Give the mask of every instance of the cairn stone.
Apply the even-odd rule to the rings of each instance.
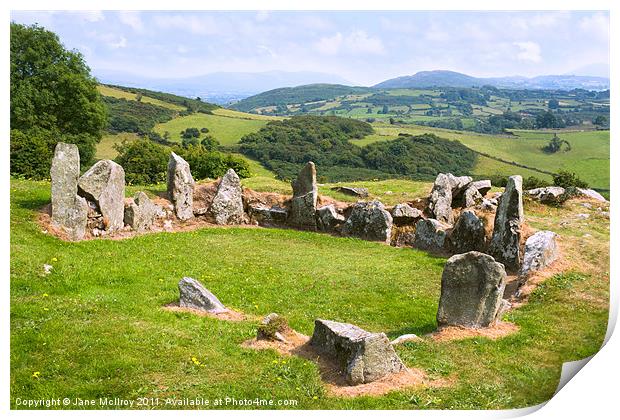
[[[56,145],[51,167],[50,171],[51,181],[52,219],[53,224],[62,228],[68,235],[71,240],[79,240],[83,239],[86,229],[88,209],[88,205],[85,199],[77,195],[78,189],[78,179],[80,171],[80,165],[79,150],[75,144],[69,144],[60,142]]]
[[[318,191],[316,179],[316,169],[313,162],[308,162],[299,173],[297,179],[292,182],[293,196],[291,200],[288,224],[298,227],[313,230],[317,228],[316,219],[316,212],[318,197]]]
[[[287,209],[275,206],[268,207],[262,204],[248,204],[248,212],[251,219],[261,225],[268,226],[281,225],[285,223],[288,217]]]
[[[354,196],[355,197],[365,198],[369,196],[369,192],[367,188],[359,187],[335,186],[337,187],[332,187],[331,190],[340,192],[346,195]]]
[[[186,277],[180,280],[178,286],[180,295],[179,306],[181,307],[190,308],[213,313],[218,313],[227,312],[228,310],[216,297],[199,282],[192,278]]]
[[[452,175],[440,173],[436,178],[431,193],[429,205],[431,211],[435,217],[436,220],[446,223],[453,224],[452,206],[452,186],[453,184],[451,179]]]
[[[460,215],[448,238],[449,246],[451,251],[459,254],[471,251],[483,251],[485,247],[485,231],[483,222],[476,215],[472,210],[465,210]]]
[[[124,169],[118,164],[110,160],[100,160],[91,167],[78,181],[79,194],[95,204],[102,216],[105,230],[112,231],[122,229],[124,225],[125,174]]]
[[[194,216],[193,211],[193,204],[194,180],[191,173],[189,164],[181,157],[172,152],[171,153],[168,164],[167,177],[167,192],[170,200],[173,204],[175,213],[178,219],[183,220],[189,220]]]
[[[216,223],[220,225],[235,224],[239,224],[245,222],[245,216],[243,204],[241,181],[235,171],[231,167],[222,178],[220,182],[215,196],[211,204],[210,209],[211,214],[215,217]]]
[[[528,195],[542,203],[552,203],[557,201],[557,199],[565,193],[565,189],[561,187],[553,186],[545,187],[528,190],[527,193]]]
[[[441,294],[437,316],[439,327],[449,325],[474,328],[487,327],[495,323],[501,313],[503,306],[503,295],[506,283],[506,273],[502,264],[495,261],[491,256],[476,251],[472,251],[467,253],[454,255],[446,263],[443,271],[441,285]]]
[[[404,225],[413,223],[423,215],[421,211],[405,203],[395,205],[391,213],[394,223],[398,225]]]
[[[387,336],[383,333],[371,333],[351,324],[317,319],[312,337],[310,341],[311,346],[334,361],[344,372],[346,381],[351,385],[373,382],[391,373],[399,372],[407,369],[395,352]]]
[[[344,225],[342,231],[344,235],[357,237],[368,240],[375,241],[389,242],[391,237],[392,223],[392,217],[380,201],[375,200],[371,202],[359,202],[354,205],[351,213]]]
[[[124,218],[124,224],[131,226],[132,230],[141,231],[150,230],[157,216],[162,212],[162,208],[152,202],[144,192],[138,191],[134,197],[132,202],[125,207]]]
[[[421,219],[416,223],[416,227],[414,243],[414,247],[422,250],[435,251],[433,252],[442,251],[444,248],[445,242],[447,234],[446,235],[447,226],[434,219]]]
[[[495,217],[494,228],[489,247],[489,254],[493,256],[496,260],[503,263],[508,270],[518,270],[521,264],[520,242],[521,236],[521,226],[524,220],[522,196],[522,178],[520,175],[510,176],[504,192],[501,196]]]
[[[333,204],[329,204],[318,209],[317,212],[317,224],[319,229],[326,232],[333,231],[340,226],[345,222],[345,217],[337,212],[336,208]]]
[[[524,284],[529,276],[534,272],[542,269],[546,267],[556,260],[559,256],[559,251],[556,240],[558,235],[551,231],[539,231],[528,238],[525,244],[523,263],[519,272],[519,285]]]
[[[609,201],[606,198],[596,191],[592,189],[589,189],[577,188],[578,192],[584,196],[585,196],[592,199],[606,203]]]

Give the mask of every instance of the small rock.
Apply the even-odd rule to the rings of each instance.
[[[173,226],[172,221],[170,220],[165,220],[163,224],[163,228],[167,230],[172,230]]]
[[[559,256],[559,251],[556,240],[558,235],[551,231],[539,231],[528,238],[525,244],[525,248],[523,262],[519,272],[519,284],[523,284],[532,273],[546,267],[556,260]]]
[[[199,282],[192,278],[185,277],[179,281],[178,287],[180,295],[179,306],[189,308],[215,313],[227,312],[228,310],[216,297]]]
[[[421,211],[405,203],[395,205],[391,212],[393,220],[395,224],[400,225],[410,224],[414,222],[423,216]]]
[[[413,342],[422,341],[422,339],[415,334],[404,334],[406,335],[402,335],[391,341],[391,344],[394,345],[402,344],[408,342]]]
[[[591,209],[593,208],[592,204],[590,203],[585,202],[580,204],[581,206],[586,208]]]
[[[134,197],[132,202],[125,206],[124,223],[139,232],[150,229],[154,222],[156,217],[161,211],[161,207],[153,203],[144,192],[138,191]]]
[[[344,194],[357,197],[364,198],[368,197],[369,193],[368,189],[366,188],[358,187],[336,186],[337,187],[332,187],[331,190],[340,192]]]
[[[317,224],[320,230],[328,232],[333,231],[337,228],[341,226],[345,221],[345,217],[337,212],[335,207],[333,204],[329,204],[318,209],[317,212]]]
[[[527,194],[533,198],[536,199],[542,203],[553,203],[557,201],[557,199],[565,193],[565,189],[561,187],[550,186],[546,187],[533,189],[527,191]]]
[[[419,249],[433,251],[443,251],[445,243],[447,226],[434,219],[422,219],[417,222],[416,227],[414,243],[414,247]]]
[[[264,318],[259,325],[257,331],[257,339],[262,340],[269,340],[280,341],[286,343],[287,341],[284,335],[291,331],[285,318],[275,313],[271,313]]]
[[[577,214],[576,217],[577,219],[582,220],[588,219],[590,216],[589,214],[583,213],[579,213],[581,214]]]
[[[44,272],[45,275],[49,275],[52,271],[53,270],[53,266],[48,264],[44,264],[43,266]]]

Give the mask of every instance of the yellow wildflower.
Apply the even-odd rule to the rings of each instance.
[[[40,373],[39,371],[35,371],[34,373],[33,371],[32,377],[35,379],[39,379]]]

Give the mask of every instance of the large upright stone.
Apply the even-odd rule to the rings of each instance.
[[[452,207],[452,185],[451,174],[447,174],[439,173],[437,176],[432,189],[429,204],[430,210],[434,215],[436,220],[446,223],[451,224],[453,223]]]
[[[392,217],[380,201],[375,200],[371,202],[359,202],[355,204],[349,217],[343,226],[342,233],[349,236],[355,236],[367,240],[389,242],[391,238]]]
[[[510,270],[518,270],[521,263],[520,243],[521,235],[521,226],[524,219],[522,195],[522,177],[519,175],[509,177],[504,193],[501,195],[495,217],[494,228],[491,240],[489,246],[489,254],[493,256],[497,261],[501,262]]]
[[[344,373],[346,381],[351,385],[373,382],[391,373],[400,372],[406,368],[394,350],[387,336],[383,333],[371,333],[351,324],[317,319],[312,337],[309,344],[318,351],[333,360]]]
[[[78,179],[80,171],[80,165],[79,150],[75,144],[58,143],[55,148],[55,151],[50,171],[51,181],[52,219],[53,224],[62,228],[68,235],[71,240],[79,240],[84,237],[87,223],[88,205],[85,199],[77,195],[78,189]]]
[[[556,260],[559,256],[559,251],[556,240],[558,235],[551,231],[539,231],[528,238],[525,244],[523,263],[519,272],[519,284],[525,283],[530,275],[534,272],[542,269],[546,267]]]
[[[124,169],[118,164],[110,160],[100,160],[91,167],[78,181],[79,194],[95,204],[103,217],[104,228],[111,231],[123,228],[124,224],[125,175]]]
[[[308,162],[299,173],[297,179],[292,182],[293,195],[291,202],[288,223],[297,227],[316,230],[316,212],[318,197],[318,190],[316,180],[316,169],[313,162]]]
[[[444,249],[446,237],[446,230],[450,227],[434,219],[421,219],[416,224],[415,236],[413,246],[418,249],[431,251],[440,252]]]
[[[151,228],[157,216],[161,211],[161,207],[153,203],[143,191],[138,191],[134,197],[132,202],[125,207],[124,216],[124,223],[139,232],[147,230]]]
[[[216,223],[220,225],[235,224],[239,224],[245,222],[245,216],[243,204],[242,189],[239,177],[231,167],[222,178],[220,182],[215,196],[210,207],[211,214],[215,217]]]
[[[193,204],[194,180],[191,173],[189,164],[181,157],[172,152],[171,153],[168,164],[167,175],[167,190],[170,201],[173,203],[176,216],[181,220],[187,220],[193,218]]]
[[[208,290],[199,282],[192,278],[185,277],[179,281],[178,287],[180,295],[179,306],[189,308],[215,313],[227,312],[228,310],[219,300],[219,299]]]
[[[471,251],[483,251],[485,247],[485,231],[483,222],[476,215],[472,210],[465,210],[460,215],[448,238],[451,251],[457,253],[465,253]]]
[[[502,299],[506,283],[506,273],[502,264],[495,261],[491,256],[476,251],[472,251],[467,253],[454,255],[446,262],[442,275],[441,294],[437,316],[439,326],[451,325],[475,328],[490,326],[496,322],[502,308]]]

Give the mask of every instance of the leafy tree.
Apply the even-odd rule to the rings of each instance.
[[[166,181],[166,176],[167,164],[169,156],[169,148],[160,145],[146,139],[140,139],[129,142],[125,141],[115,147],[119,154],[114,160],[124,168],[126,180],[130,184],[150,184]]]
[[[18,143],[12,148],[11,159],[12,173],[38,178],[49,172],[47,157],[50,157],[56,143],[61,141],[79,144],[82,164],[89,163],[106,122],[106,111],[97,89],[97,83],[79,52],[65,49],[56,34],[36,25],[29,26],[10,23],[10,109],[11,139]],[[14,161],[19,155],[34,154],[42,154],[42,159],[33,159],[30,169]],[[30,144],[23,142],[24,135],[32,135],[38,138]],[[47,153],[43,153],[44,138],[47,145]]]
[[[545,111],[538,114],[536,118],[536,126],[539,128],[558,128],[558,121],[556,117],[551,111]]]
[[[593,124],[599,126],[604,126],[608,125],[608,119],[606,116],[602,115],[597,115],[592,121]]]
[[[191,128],[187,128],[184,130],[180,132],[182,138],[185,139],[197,138],[200,136],[200,132],[198,128],[192,127]]]
[[[586,182],[582,180],[574,173],[566,171],[561,171],[553,176],[554,185],[557,186],[562,187],[566,189],[571,188],[588,188],[589,186]]]
[[[206,150],[211,151],[216,151],[220,144],[212,135],[208,135],[202,140],[201,140],[200,144],[205,147]]]
[[[198,180],[208,178],[217,178],[223,176],[229,168],[233,168],[240,178],[250,177],[249,166],[246,160],[214,151],[209,151],[206,147],[201,144],[197,145],[192,145],[185,147],[176,147],[175,152],[181,156],[189,163],[193,177]]]
[[[558,109],[559,107],[559,101],[556,99],[550,99],[548,102],[548,108],[551,109]]]
[[[553,137],[548,144],[542,147],[542,150],[546,153],[555,153],[561,150],[563,144],[567,145],[566,146],[565,151],[571,151],[571,146],[569,142],[558,137],[556,132]]]

